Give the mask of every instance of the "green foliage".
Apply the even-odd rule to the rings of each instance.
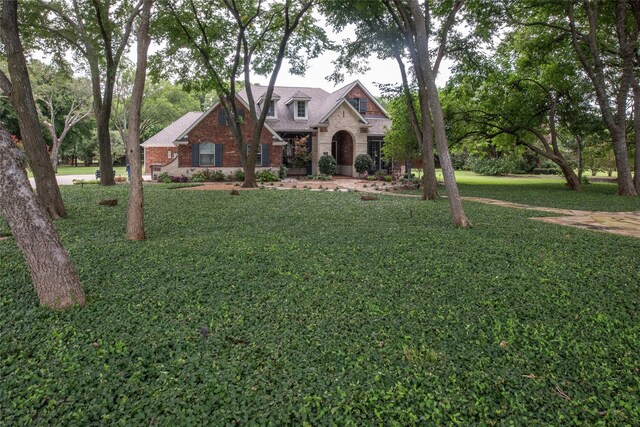
[[[259,182],[275,182],[279,180],[278,175],[271,169],[262,169],[264,170],[257,171],[256,174],[256,180]]]
[[[316,180],[325,181],[332,180],[332,176],[328,175],[321,174],[319,175],[309,175],[305,178],[308,180]]]
[[[385,160],[398,162],[413,161],[421,158],[419,144],[414,131],[410,125],[409,116],[409,112],[406,99],[404,93],[389,101],[388,111],[392,120],[392,124],[391,129],[388,129],[384,139],[384,144],[382,147],[382,153]],[[419,113],[420,107],[416,95],[414,93],[414,107]]]
[[[336,170],[336,165],[337,167],[336,161],[332,156],[328,154],[324,154],[319,158],[318,163],[319,171],[324,175],[331,175],[335,174]]]
[[[244,181],[245,175],[243,170],[241,169],[237,170],[233,173],[233,179],[236,181]]]
[[[279,179],[281,180],[286,178],[287,176],[288,169],[285,165],[281,165],[279,168],[278,175]]]
[[[480,175],[495,176],[503,175],[509,173],[510,169],[509,163],[506,159],[502,158],[478,157],[470,157],[468,162],[470,170]]]
[[[368,171],[372,168],[374,163],[372,157],[367,154],[358,154],[355,159],[355,168],[357,172],[361,174]]]
[[[221,182],[227,179],[226,175],[220,170],[200,169],[195,172],[191,175],[190,180],[194,182]]]
[[[172,182],[171,177],[167,172],[162,172],[156,176],[156,180],[161,183],[170,183]]]
[[[13,239],[0,241],[0,377],[2,381],[0,424],[75,425],[83,424],[154,425],[268,425],[472,425],[482,423],[494,425],[633,425],[640,416],[637,400],[640,328],[637,317],[640,240],[546,224],[529,219],[540,213],[465,202],[465,208],[475,227],[462,233],[450,225],[447,200],[426,203],[416,199],[381,195],[374,205],[360,200],[360,194],[292,191],[252,191],[233,198],[225,192],[167,190],[163,183],[145,186],[147,241],[142,245],[125,240],[127,187],[61,187],[70,217],[55,224],[76,265],[89,299],[86,307],[61,313],[39,309],[27,268]],[[595,184],[575,195],[559,183],[538,192],[548,199],[590,200]],[[596,196],[606,203],[619,200],[612,184]],[[117,207],[102,209],[95,201],[110,198],[122,200]],[[503,194],[519,194],[512,186],[502,185]],[[473,185],[477,192],[489,186]],[[560,389],[572,400],[560,397]]]

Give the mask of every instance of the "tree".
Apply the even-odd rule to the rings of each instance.
[[[162,3],[166,12],[163,27],[168,47],[160,54],[163,58],[170,57],[177,63],[184,64],[179,72],[182,83],[191,88],[206,89],[210,88],[215,91],[228,118],[227,122],[234,137],[245,175],[243,187],[256,187],[255,164],[258,148],[268,109],[257,110],[250,76],[251,72],[261,75],[270,75],[268,87],[263,100],[263,105],[269,105],[277,77],[284,59],[288,57],[292,72],[302,74],[306,67],[306,58],[318,56],[328,43],[324,31],[314,23],[314,19],[308,13],[316,0],[293,1],[289,0],[266,2],[258,0],[239,2],[232,0],[200,0],[176,1],[170,0]],[[237,97],[237,84],[242,80],[246,91],[252,134],[249,153],[244,150],[243,128],[245,121],[240,112],[243,108]],[[302,49],[306,51],[306,55],[301,54]]]
[[[28,267],[41,305],[53,309],[65,309],[75,305],[85,305],[85,297],[79,279],[72,262],[44,209],[33,194],[20,158],[20,152],[12,141],[9,134],[0,123],[0,214],[8,224],[24,257]]]
[[[408,112],[406,100],[404,94],[391,100],[387,109],[391,117],[392,121],[391,129],[388,129],[384,139],[385,142],[382,148],[383,155],[386,160],[392,160],[400,162],[410,162],[415,160],[421,158],[421,148],[418,140],[410,122],[411,113]],[[417,98],[414,94],[412,103],[417,104]],[[419,110],[419,106],[415,105],[414,110]],[[423,200],[427,198],[423,193]]]
[[[154,135],[186,113],[193,111],[201,111],[202,107],[199,99],[193,94],[186,91],[179,85],[174,85],[168,81],[164,80],[158,82],[146,81],[141,110],[140,128],[141,140],[145,140]],[[124,68],[119,74],[114,93],[115,98],[112,115],[112,123],[120,135],[124,141],[129,124],[128,119],[131,108],[131,97],[135,73],[135,68]]]
[[[327,1],[323,2],[323,12],[336,30],[341,30],[350,24],[355,24],[356,38],[341,46],[339,58],[334,61],[336,68],[330,78],[337,83],[344,79],[344,71],[351,73],[359,73],[368,70],[367,61],[372,51],[377,53],[379,58],[393,58],[397,62],[402,82],[401,86],[384,88],[387,95],[393,97],[403,97],[406,106],[402,118],[415,135],[408,140],[418,142],[422,160],[423,176],[422,199],[427,200],[437,199],[437,186],[432,126],[422,127],[421,122],[431,122],[429,110],[422,110],[414,101],[415,86],[411,81],[404,62],[407,50],[411,50],[412,44],[406,45],[407,40],[395,24],[383,2],[373,2],[365,0],[359,0],[344,2]],[[387,153],[396,149],[388,146]],[[444,45],[440,55],[444,56]],[[401,150],[398,154],[409,154]],[[438,62],[434,72],[437,74]]]
[[[144,219],[144,203],[141,160],[140,155],[140,136],[141,128],[140,124],[142,101],[145,84],[147,65],[147,54],[151,39],[149,35],[150,17],[154,0],[144,0],[140,17],[137,38],[137,62],[128,122],[129,126],[126,141],[126,150],[131,179],[127,215],[127,239],[132,240],[145,240]]]
[[[410,0],[406,2],[399,0],[383,0],[397,27],[403,33],[415,71],[422,115],[422,127],[425,132],[433,126],[434,139],[437,147],[453,223],[457,226],[463,228],[471,225],[466,216],[458,190],[446,136],[444,117],[435,80],[437,69],[445,53],[445,48],[449,30],[454,24],[456,15],[464,4],[464,0],[456,0],[449,8],[444,8],[445,12],[441,26],[439,39],[439,46],[433,66],[430,55],[429,36],[433,30],[432,11],[428,0],[421,6],[417,0]]]
[[[26,16],[39,22],[30,21],[30,28],[33,33],[32,37],[48,40],[50,44],[48,50],[54,50],[58,57],[64,57],[63,51],[70,49],[85,61],[90,76],[93,96],[93,110],[96,118],[98,142],[100,157],[100,181],[102,185],[115,185],[109,128],[112,108],[114,87],[118,68],[127,48],[134,21],[140,11],[142,0],[93,0],[89,1],[67,0],[29,0],[30,11]]]
[[[587,76],[592,83],[598,107],[611,136],[618,174],[618,191],[619,195],[634,196],[638,194],[632,178],[626,139],[627,115],[630,91],[638,86],[637,59],[637,49],[640,33],[640,0],[620,0],[613,2],[583,0],[579,2],[575,0],[568,0],[564,2],[507,2],[507,8],[513,24],[518,25],[552,29],[558,36],[558,40],[568,39],[572,49]],[[638,176],[640,168],[636,163],[635,175]]]
[[[33,172],[38,196],[43,206],[52,218],[56,219],[66,216],[66,212],[53,169],[48,157],[47,148],[38,120],[37,108],[35,104],[26,62],[18,29],[17,12],[17,2],[10,0],[3,0],[0,22],[0,37],[6,53],[9,73],[9,78],[4,72],[0,71],[0,90],[9,98],[18,118],[21,136],[24,143],[30,167]]]
[[[53,167],[57,171],[58,161],[61,147],[65,139],[74,126],[86,119],[91,113],[91,90],[89,82],[83,78],[76,79],[61,70],[56,70],[51,66],[36,62],[30,67],[34,70],[36,99],[41,108],[37,109],[40,119],[49,132],[52,144],[49,156]]]

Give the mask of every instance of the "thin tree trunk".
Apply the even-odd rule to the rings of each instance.
[[[150,43],[149,28],[150,17],[153,0],[144,0],[142,11],[140,17],[140,23],[137,42],[137,60],[136,71],[131,100],[131,107],[128,120],[129,126],[126,139],[127,149],[127,155],[131,177],[127,216],[127,239],[132,240],[142,240],[146,239],[144,227],[144,201],[142,175],[142,167],[140,157],[140,116],[146,76],[148,47]]]
[[[636,79],[633,84],[634,102],[633,114],[634,144],[635,155],[634,160],[635,164],[634,169],[634,185],[636,193],[640,195],[640,84]]]
[[[101,108],[100,112],[97,116],[97,129],[99,152],[100,185],[110,186],[115,184],[112,154],[111,153],[111,145],[109,129],[110,113],[111,105],[104,102]]]
[[[59,151],[61,144],[61,142],[57,137],[53,136],[52,142],[52,146],[50,156],[51,165],[55,172],[57,172],[58,163]]]
[[[403,86],[403,90],[408,109],[410,124],[419,143],[422,159],[423,183],[422,200],[435,200],[437,197],[437,182],[435,170],[435,158],[433,146],[433,134],[431,126],[425,129],[420,129],[418,122],[417,114],[414,107],[414,102],[409,85],[405,67],[400,53],[398,49],[393,46],[393,53],[400,70]],[[426,122],[431,123],[427,96],[419,92],[419,101],[421,109],[421,118],[423,123]],[[412,54],[412,58],[415,58],[415,50],[410,48]],[[419,74],[419,69],[415,71]]]
[[[576,139],[577,145],[577,156],[578,178],[581,183],[582,183],[583,170],[583,143],[581,139],[582,138],[577,137]]]
[[[27,264],[41,305],[55,309],[65,309],[75,305],[85,305],[85,295],[72,262],[47,214],[32,192],[25,172],[20,160],[20,152],[11,141],[10,136],[4,128],[0,127],[0,213],[9,225]]]
[[[432,69],[429,58],[428,35],[426,26],[427,22],[419,4],[417,0],[410,0],[409,5],[415,26],[416,48],[419,63],[415,64],[415,68],[420,68],[424,81],[418,81],[419,85],[426,89],[433,122],[433,129],[441,166],[453,223],[457,226],[463,228],[472,226],[465,214],[455,177],[454,169],[451,160],[445,130],[444,118]],[[423,123],[424,127],[431,123]]]
[[[6,51],[8,67],[11,80],[11,89],[8,95],[17,115],[21,134],[30,167],[33,173],[39,199],[45,209],[54,220],[66,216],[66,212],[56,179],[55,173],[50,161],[45,141],[41,130],[26,63],[22,46],[19,36],[17,17],[17,2],[10,0],[3,0],[0,35]]]

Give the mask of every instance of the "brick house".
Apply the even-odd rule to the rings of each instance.
[[[330,93],[318,88],[275,86],[270,106],[265,106],[263,101],[268,87],[252,86],[258,109],[268,108],[268,114],[260,140],[261,148],[258,152],[257,169],[276,168],[283,164],[289,166],[295,140],[308,136],[307,147],[312,156],[306,169],[293,171],[299,174],[318,174],[318,158],[324,154],[332,154],[338,164],[337,173],[341,175],[356,176],[354,161],[357,154],[368,153],[374,160],[374,170],[387,168],[381,158],[381,149],[386,128],[390,128],[391,122],[384,108],[358,80]],[[217,103],[203,113],[196,112],[188,113],[142,144],[144,151],[145,174],[160,171],[175,175],[189,175],[200,168],[210,168],[229,173],[242,168],[233,136],[227,124],[224,109]],[[251,140],[251,119],[246,113],[245,140]],[[237,95],[247,111],[246,94],[243,90]]]

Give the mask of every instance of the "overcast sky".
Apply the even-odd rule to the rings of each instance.
[[[289,74],[289,67],[285,60],[277,80],[276,86],[289,86],[318,87],[330,92],[355,80],[360,80],[373,95],[380,96],[376,83],[391,84],[400,84],[401,80],[400,73],[396,61],[392,59],[383,61],[376,58],[376,54],[372,52],[369,62],[370,69],[366,74],[352,75],[345,75],[345,81],[337,85],[325,79],[333,72],[334,67],[332,62],[339,55],[335,52],[327,52],[318,58],[310,61],[309,67],[304,77],[297,76]],[[338,34],[334,33],[330,26],[326,25],[323,17],[319,17],[320,24],[325,28],[330,39],[340,45],[344,39],[351,39],[355,37],[354,27],[350,26],[344,31]],[[449,74],[449,63],[445,59],[441,66],[441,71],[436,83],[440,86],[444,85]],[[268,85],[268,77],[253,75],[251,81],[264,85]]]

